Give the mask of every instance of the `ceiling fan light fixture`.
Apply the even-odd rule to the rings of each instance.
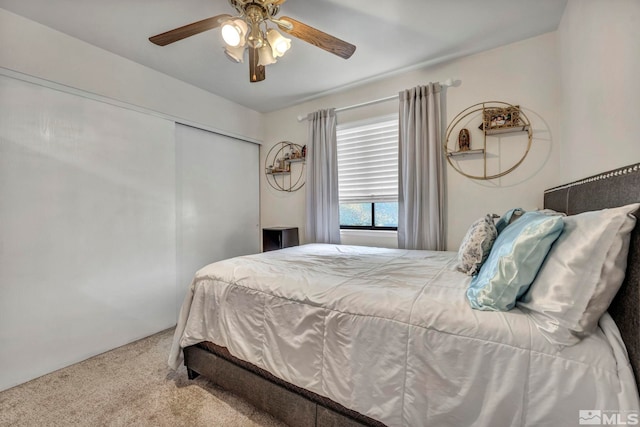
[[[275,29],[272,28],[267,31],[267,39],[272,49],[272,53],[274,58],[282,57],[291,47],[291,40],[283,36]]]
[[[260,30],[259,25],[254,23],[251,27],[251,29],[247,37],[247,42],[250,46],[254,48],[259,49],[264,46],[264,41],[262,33]]]
[[[227,0],[236,11],[238,15],[222,14],[191,23],[150,37],[149,41],[159,46],[164,46],[209,30],[220,28],[225,44],[224,53],[234,63],[244,62],[245,50],[247,50],[251,82],[263,81],[265,77],[265,66],[274,63],[290,49],[291,41],[274,28],[268,28],[274,25],[282,32],[309,43],[326,51],[345,59],[350,58],[356,49],[354,45],[289,17],[276,18],[281,6],[287,0]]]
[[[224,50],[225,54],[228,59],[235,63],[240,63],[244,61],[244,53],[246,49],[244,46],[232,47],[228,46],[224,48]]]
[[[259,58],[258,61],[258,65],[263,66],[269,65],[277,62],[277,61],[273,54],[272,48],[268,44],[264,44],[258,51]]]
[[[248,27],[245,21],[241,19],[236,19],[234,20],[228,20],[222,25],[221,32],[223,39],[227,45],[231,47],[235,47],[244,46],[245,42],[245,37],[247,33]]]

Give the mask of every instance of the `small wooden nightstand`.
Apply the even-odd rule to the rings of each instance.
[[[263,252],[275,250],[299,245],[298,228],[296,227],[270,227],[268,228],[263,228]]]

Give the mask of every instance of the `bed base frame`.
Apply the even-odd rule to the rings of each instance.
[[[384,427],[384,424],[350,410],[328,399],[288,383],[255,366],[231,356],[225,348],[209,343],[203,343],[183,349],[190,380],[201,374],[219,386],[245,399],[258,408],[292,426],[301,427],[354,427],[359,426]],[[621,206],[640,201],[640,163],[638,163],[546,190],[544,194],[544,207],[571,215],[587,211]],[[626,276],[622,287],[608,310],[619,328],[627,349],[636,380],[640,385],[640,225],[632,231]]]
[[[264,370],[230,355],[227,349],[208,342],[184,348],[184,360],[190,380],[202,375],[220,387],[246,400],[257,408],[264,411],[291,426],[300,427],[363,427],[384,427],[384,424],[349,409],[331,400],[283,381]]]

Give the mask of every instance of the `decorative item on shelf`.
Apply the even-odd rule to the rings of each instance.
[[[265,159],[265,176],[268,184],[276,190],[290,192],[296,191],[304,185],[305,172],[304,174],[305,159],[302,154],[305,148],[289,141],[282,141],[275,144],[269,151]]]
[[[516,105],[514,106],[485,108],[483,111],[483,122],[479,128],[487,134],[494,134],[499,133],[512,132],[516,130],[520,130],[524,131],[526,125],[520,118],[520,107]]]
[[[459,173],[468,178],[480,180],[487,180],[501,177],[515,170],[526,158],[532,143],[532,134],[531,125],[526,115],[519,106],[500,101],[488,101],[481,103],[475,104],[461,111],[451,122],[447,128],[444,144],[444,150],[448,163]],[[500,161],[492,164],[498,170],[494,173],[488,173],[487,157],[499,157],[500,150],[495,150],[495,141],[500,141],[502,136],[508,133],[527,133],[526,149],[523,145],[518,145],[524,151],[520,158],[509,166],[505,167],[504,162]],[[472,121],[480,119],[479,129],[483,138],[482,148],[471,149],[471,132],[476,128]],[[481,174],[473,170],[469,171],[471,163],[467,163],[463,171],[464,160],[483,160],[483,170]],[[455,140],[450,142],[456,129],[460,129],[457,140],[458,146],[456,151]],[[470,130],[462,126],[473,124]],[[508,142],[512,145],[516,145],[514,141]]]
[[[471,142],[470,135],[468,129],[464,128],[462,130],[461,128],[458,138],[458,149],[460,152],[469,151]]]
[[[289,159],[295,161],[304,160],[304,153],[303,155],[306,146],[305,146],[301,148],[292,148],[292,152]]]

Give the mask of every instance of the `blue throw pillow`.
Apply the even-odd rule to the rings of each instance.
[[[526,212],[518,220],[505,227],[498,236],[486,261],[481,268],[479,274],[473,278],[467,291],[467,298],[472,308],[481,310],[500,311],[508,311],[514,307],[517,299],[525,293],[535,277],[552,245],[562,232],[564,223],[561,216],[550,216],[535,212]]]

